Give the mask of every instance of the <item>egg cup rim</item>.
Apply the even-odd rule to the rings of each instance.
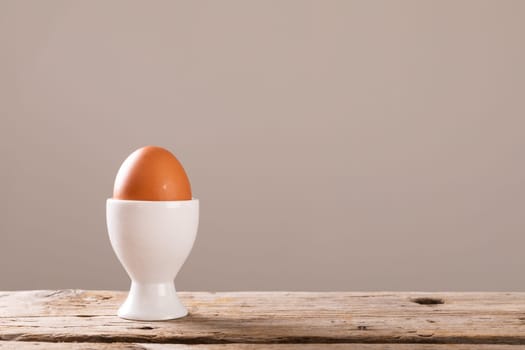
[[[107,198],[106,203],[117,203],[127,205],[155,205],[159,206],[172,205],[182,205],[186,204],[199,203],[199,199],[195,198],[193,196],[191,200],[183,200],[161,201],[138,200],[128,200],[111,198]]]

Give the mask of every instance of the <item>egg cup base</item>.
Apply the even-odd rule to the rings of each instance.
[[[118,310],[118,316],[125,319],[139,321],[158,321],[175,319],[183,317],[189,314],[187,310],[177,297],[175,287],[173,282],[153,284],[141,284],[132,282],[128,297]]]

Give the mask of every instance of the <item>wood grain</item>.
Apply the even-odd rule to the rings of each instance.
[[[190,315],[182,319],[164,322],[136,322],[120,319],[114,314],[125,296],[124,292],[64,290],[53,291],[0,292],[0,340],[10,341],[106,343],[110,342],[139,343],[218,344],[240,343],[245,344],[266,344],[270,343],[293,344],[315,343],[320,344],[352,343],[391,344],[425,343],[444,344],[525,344],[525,293],[358,293],[336,292],[327,293],[285,292],[178,293],[190,311]]]
[[[0,341],[0,350],[25,349],[41,350],[39,349],[62,350],[68,349],[77,350],[116,350],[120,349],[133,350],[260,350],[264,349],[273,350],[316,350],[320,349],[333,350],[521,350],[525,349],[525,345],[469,345],[461,344],[457,345],[453,344],[361,344],[357,343],[349,344],[201,344],[195,345],[181,344],[113,343],[65,343],[31,342]]]

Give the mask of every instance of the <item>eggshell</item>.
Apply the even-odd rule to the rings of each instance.
[[[113,198],[123,200],[164,201],[191,200],[192,198],[191,186],[187,175],[183,167],[176,157],[170,152],[163,148],[155,146],[146,146],[135,151],[123,162],[117,174],[114,185]]]

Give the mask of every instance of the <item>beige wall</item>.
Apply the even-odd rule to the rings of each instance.
[[[179,290],[525,290],[523,247],[525,243],[525,1],[35,1],[4,1],[0,1],[0,145],[1,151],[0,264],[0,289],[73,288],[126,289],[129,281],[110,248],[105,226],[105,199],[111,194],[113,179],[122,160],[136,147],[154,143],[171,149],[185,165],[203,209],[198,241],[178,280]]]

